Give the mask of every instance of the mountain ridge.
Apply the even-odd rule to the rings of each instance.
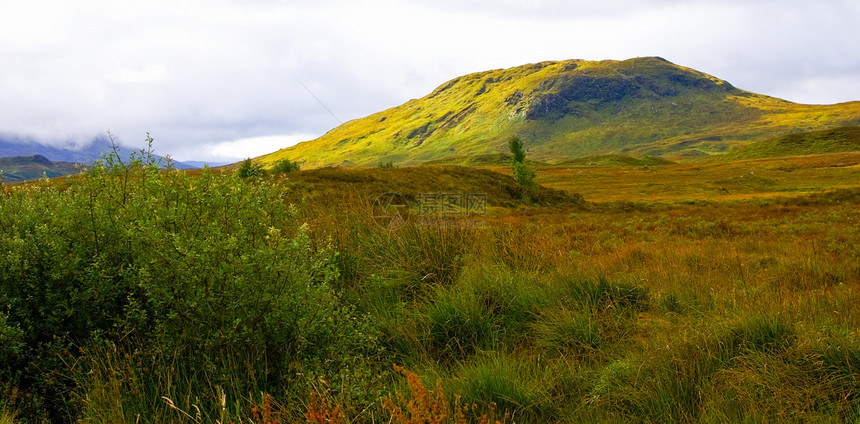
[[[300,162],[306,168],[333,166],[374,166],[381,162],[410,165],[442,160],[452,163],[474,156],[495,155],[506,152],[506,141],[515,135],[524,140],[531,158],[551,163],[589,156],[620,154],[635,156],[656,156],[674,160],[721,154],[758,141],[789,133],[860,124],[860,101],[831,105],[804,105],[739,89],[728,82],[700,71],[677,65],[657,56],[624,60],[587,61],[583,60],[550,61],[464,75],[445,82],[423,97],[343,124],[316,138],[254,159],[265,165],[285,158]]]
[[[9,158],[41,156],[53,162],[61,162],[85,164],[89,164],[101,158],[103,154],[111,151],[111,141],[104,137],[96,137],[86,144],[77,148],[70,145],[64,146],[54,146],[40,143],[34,140],[21,138],[10,135],[0,135],[0,158]],[[131,153],[139,149],[122,146],[118,146],[118,151],[124,160],[129,157]],[[187,163],[174,161],[173,166],[178,169],[189,169],[199,167]],[[163,159],[163,156],[156,156]]]
[[[0,135],[0,157],[15,157],[39,155],[53,161],[75,162],[80,163],[90,162],[99,158],[100,154],[108,149],[109,145],[107,140],[102,138],[95,138],[84,146],[74,147],[72,145],[60,146],[54,146],[40,143],[34,140],[22,138],[10,135]]]
[[[5,183],[14,183],[43,177],[44,176],[51,178],[78,173],[81,166],[79,163],[60,161],[53,161],[42,155],[37,154],[36,155],[5,157],[0,157],[0,182]]]

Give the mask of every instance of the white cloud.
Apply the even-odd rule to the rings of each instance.
[[[259,156],[315,138],[317,136],[310,134],[295,134],[291,135],[273,136],[254,137],[214,143],[203,146],[208,153],[202,156],[198,155],[191,155],[191,152],[183,154],[178,160],[194,160],[198,158],[205,160],[235,162],[246,158]]]
[[[785,93],[785,97],[797,102],[813,104],[820,103],[820,97],[821,93],[856,93],[860,92],[860,74],[851,74],[849,75],[837,75],[825,77],[811,77],[794,80],[781,81],[779,86],[774,87],[776,92]],[[832,97],[832,102],[845,102],[858,100],[858,97],[850,97],[847,95],[841,97],[837,96]]]
[[[114,73],[110,79],[111,82],[124,83],[147,83],[164,81],[168,79],[168,73],[167,66],[163,64],[146,64],[143,68],[137,69],[131,69],[129,68],[121,69]]]

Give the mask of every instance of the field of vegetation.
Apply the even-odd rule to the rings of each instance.
[[[440,422],[854,422],[860,419],[860,171],[858,153],[679,164],[571,164],[537,169],[537,187],[521,188],[503,167],[432,166],[382,169],[323,169],[266,175],[205,169],[201,171],[160,170],[145,151],[126,164],[110,157],[81,176],[2,187],[0,206],[0,423],[75,422],[135,423]],[[398,229],[379,225],[373,201],[384,192],[396,192],[415,205],[421,193],[479,193],[486,196],[486,212],[437,220],[426,226],[416,216]]]

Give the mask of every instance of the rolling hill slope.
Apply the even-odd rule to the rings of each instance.
[[[45,157],[40,155],[34,155],[32,156],[0,157],[0,177],[4,183],[8,183],[19,182],[46,176],[50,178],[79,173],[79,164],[71,162],[56,161],[52,161]]]
[[[725,159],[745,159],[803,155],[850,152],[860,151],[860,126],[848,126],[829,129],[783,135],[749,145],[733,151],[725,156]]]
[[[803,105],[738,89],[727,82],[698,71],[673,64],[661,58],[648,57],[617,61],[591,61],[573,60],[532,64],[513,68],[474,73],[448,81],[423,98],[411,100],[399,106],[345,123],[318,138],[255,159],[258,163],[269,164],[284,158],[299,161],[304,168],[331,166],[374,166],[381,162],[409,165],[429,162],[468,163],[475,157],[490,157],[506,152],[507,139],[516,135],[524,140],[531,159],[552,163],[588,156],[620,154],[639,156],[659,156],[673,160],[724,153],[736,147],[790,133],[860,124],[860,101],[831,105]]]

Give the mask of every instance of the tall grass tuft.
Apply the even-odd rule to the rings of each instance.
[[[15,414],[8,410],[3,406],[0,410],[0,424],[16,424],[16,418]]]
[[[547,376],[547,370],[543,364],[533,358],[519,358],[513,355],[492,353],[487,355],[482,355],[470,363],[463,366],[454,384],[454,391],[462,396],[463,403],[476,405],[485,411],[503,411],[509,413],[517,422],[548,422],[556,418],[560,405],[554,405],[550,399],[550,393],[556,383],[554,377]]]
[[[424,314],[431,344],[438,353],[449,359],[463,359],[481,349],[511,349],[523,339],[529,322],[534,319],[539,308],[548,301],[547,295],[534,280],[526,274],[512,272],[504,267],[488,267],[477,265],[466,271],[459,284],[451,287],[438,287],[432,295],[427,297],[424,303]]]
[[[559,307],[541,311],[535,321],[531,326],[531,333],[538,347],[563,355],[592,356],[598,352],[603,342],[601,335],[600,322],[594,311],[587,309],[573,309],[566,307]]]
[[[576,301],[594,306],[599,309],[611,309],[619,312],[643,310],[648,308],[649,300],[648,289],[626,282],[610,281],[604,277],[600,277],[596,282],[574,278],[569,279],[564,286],[568,291],[569,296]]]

